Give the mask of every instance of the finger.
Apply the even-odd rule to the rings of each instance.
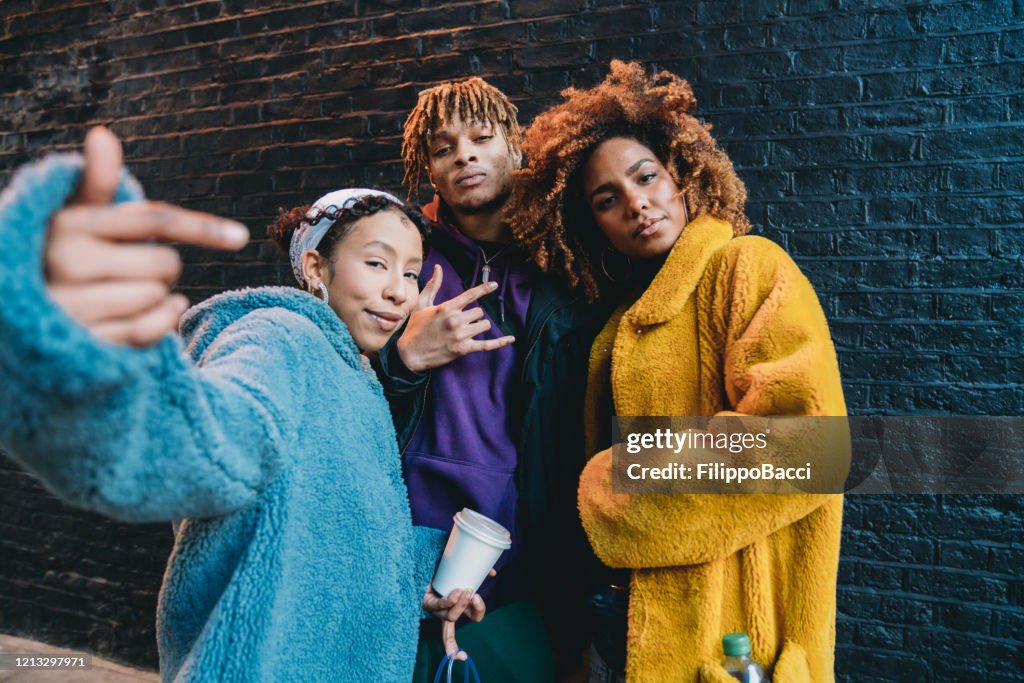
[[[460,592],[460,594],[455,604],[450,608],[448,610],[446,617],[447,621],[455,622],[462,616],[469,604],[474,594],[467,591]]]
[[[51,240],[46,253],[46,274],[50,283],[69,283],[111,280],[151,280],[171,285],[181,273],[182,263],[177,250],[169,246],[111,243],[86,234]]]
[[[511,345],[515,342],[515,337],[511,336],[507,336],[496,339],[478,340],[471,340],[465,343],[462,355],[466,355],[484,351],[491,351]]]
[[[491,321],[487,319],[483,319],[466,325],[460,328],[457,338],[460,340],[471,339],[491,329],[492,325]]]
[[[460,324],[466,324],[477,321],[484,317],[485,313],[481,306],[475,306],[471,308],[467,308],[459,313],[457,319]]]
[[[88,131],[84,144],[84,155],[85,163],[77,191],[71,202],[96,205],[110,204],[115,194],[119,181],[123,163],[122,147],[119,140],[110,130],[102,126],[96,126]]]
[[[449,300],[442,305],[448,308],[463,309],[471,303],[496,290],[499,285],[493,281],[478,285]]]
[[[423,288],[418,301],[418,309],[433,306],[435,298],[441,286],[443,279],[443,268],[438,264],[435,263],[432,276]]]
[[[169,333],[176,332],[179,319],[188,306],[188,300],[182,295],[172,295],[164,300],[161,304],[140,316],[98,324],[90,327],[91,331],[100,338],[112,343],[140,347],[148,346],[157,342]]]
[[[154,281],[130,281],[128,282],[102,282],[85,286],[53,286],[49,291],[51,297],[71,318],[84,325],[88,326],[100,322],[117,320],[141,315],[161,304],[168,294],[168,286]]]
[[[494,577],[498,574],[497,573],[496,569],[493,568],[489,570],[488,575],[490,577]]]
[[[66,233],[89,233],[106,239],[132,241],[158,238],[176,242],[221,249],[239,249],[247,243],[249,236],[247,228],[240,223],[208,214],[192,211],[161,202],[144,201],[103,207],[91,206],[74,206],[59,212],[54,218],[52,225],[53,239]]]
[[[447,655],[453,656],[463,662],[466,658],[465,653],[460,653],[456,655],[459,649],[455,635],[455,623],[452,621],[444,621],[442,628],[442,636],[443,646]]]
[[[486,611],[486,606],[482,598],[478,595],[474,595],[466,611],[466,615],[472,620],[478,622],[484,618]]]

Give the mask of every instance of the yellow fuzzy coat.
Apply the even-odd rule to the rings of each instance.
[[[836,589],[842,506],[841,495],[613,495],[611,487],[611,449],[593,456],[580,478],[579,505],[584,528],[598,557],[608,566],[633,569],[629,610],[627,682],[730,681],[719,667],[722,634],[743,630],[750,636],[754,658],[771,669],[774,683],[833,681]],[[634,304],[617,310],[596,340],[591,353],[587,393],[587,437],[593,453],[600,407],[610,382],[616,415],[697,416],[724,413],[762,415],[846,415],[836,357],[824,316],[811,285],[781,247],[760,237],[733,237],[730,224],[702,216],[686,227],[652,284]]]

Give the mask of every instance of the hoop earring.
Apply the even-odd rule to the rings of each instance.
[[[319,290],[322,295],[322,300],[325,305],[329,303],[329,294],[328,290],[326,286],[322,281],[318,283]]]
[[[619,284],[627,279],[631,273],[631,262],[629,258],[617,252],[608,244],[601,253],[600,260],[601,269],[606,278],[611,282],[615,284]],[[626,265],[625,271],[620,278],[613,277],[608,268],[606,262],[606,258],[609,253],[613,253],[618,254],[624,258]]]

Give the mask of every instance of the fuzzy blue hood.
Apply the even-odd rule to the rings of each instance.
[[[180,333],[187,345],[187,351],[195,358],[201,357],[208,347],[228,326],[255,311],[272,308],[283,309],[307,318],[319,327],[335,350],[345,362],[355,368],[362,367],[360,353],[347,328],[335,312],[320,300],[308,293],[291,287],[261,287],[235,290],[222,293],[200,303],[185,313],[180,324]]]

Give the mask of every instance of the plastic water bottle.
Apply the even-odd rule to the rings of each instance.
[[[734,678],[745,683],[769,683],[769,679],[760,665],[750,657],[751,648],[748,636],[744,633],[731,633],[723,636],[722,643],[725,658],[722,663],[725,670]]]

